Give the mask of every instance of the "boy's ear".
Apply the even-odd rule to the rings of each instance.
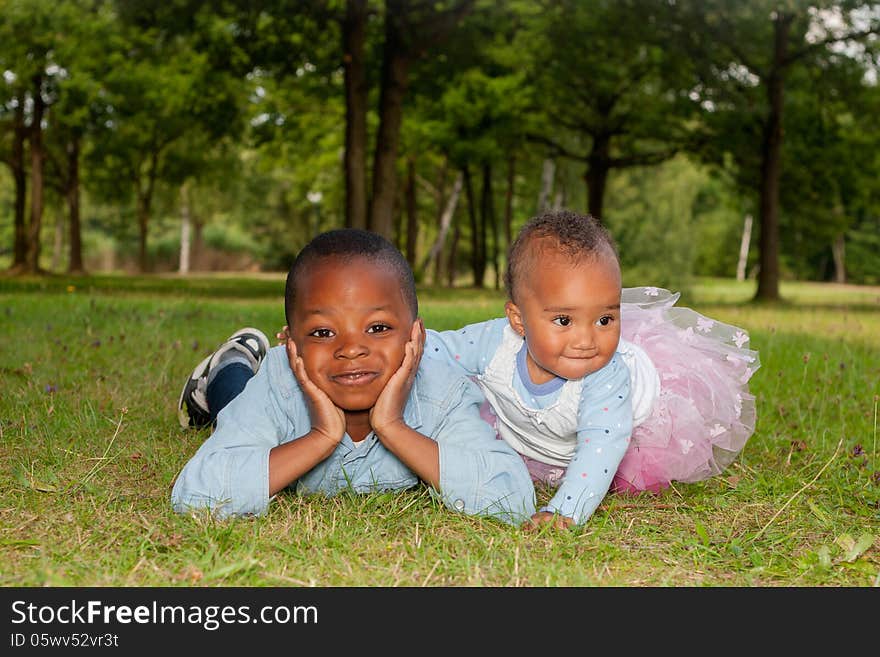
[[[505,305],[505,311],[511,328],[519,335],[524,337],[525,333],[525,329],[521,313],[517,305],[511,301],[507,301]]]

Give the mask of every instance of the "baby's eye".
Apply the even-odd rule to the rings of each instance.
[[[322,328],[312,330],[308,335],[312,337],[321,338],[330,338],[334,336],[334,332],[330,329]]]
[[[382,333],[392,329],[391,327],[385,324],[378,323],[380,324],[375,324],[369,327],[367,333]]]
[[[556,324],[560,326],[569,326],[571,323],[571,318],[568,316],[556,316],[552,321]]]
[[[614,320],[615,319],[611,316],[607,316],[607,315],[602,317],[597,320],[597,324],[601,326],[609,326]]]

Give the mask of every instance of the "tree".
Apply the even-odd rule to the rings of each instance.
[[[780,206],[787,84],[796,66],[822,66],[831,56],[841,56],[832,49],[835,44],[865,41],[880,29],[880,16],[865,10],[865,3],[856,1],[820,2],[801,0],[730,3],[723,0],[709,0],[698,5],[677,2],[669,8],[678,26],[678,37],[670,46],[683,46],[692,55],[698,78],[693,94],[704,109],[703,124],[708,130],[702,153],[711,161],[719,162],[725,152],[731,153],[741,170],[740,179],[744,188],[755,188],[749,181],[756,179],[758,183],[759,266],[756,299],[770,301],[779,300]]]
[[[66,4],[56,13],[54,4],[41,0],[30,3],[22,3],[9,0],[0,5],[3,21],[0,27],[0,66],[3,70],[7,85],[11,88],[4,109],[12,114],[12,145],[7,159],[16,183],[14,256],[13,271],[39,272],[40,240],[43,209],[43,122],[47,106],[51,101],[53,77],[49,67],[54,69],[53,50],[60,33],[56,20],[65,14]],[[30,190],[30,217],[25,217],[26,156],[24,152],[25,138],[29,145],[31,183]]]
[[[109,70],[103,79],[104,105],[103,129],[90,156],[97,187],[105,198],[122,200],[134,197],[138,236],[138,260],[141,271],[149,271],[148,238],[153,199],[158,182],[165,180],[180,185],[185,181],[166,164],[175,146],[202,133],[214,140],[236,131],[240,123],[239,103],[240,91],[223,69],[216,68],[207,53],[195,51],[183,36],[164,33],[161,28],[149,24],[141,13],[122,24],[118,47],[108,57]],[[130,185],[126,188],[118,184],[120,176]]]
[[[409,81],[410,69],[414,61],[426,55],[445,41],[459,22],[472,8],[473,0],[451,0],[447,3],[436,3],[429,0],[386,0],[384,23],[385,27],[379,97],[379,124],[375,144],[372,171],[372,193],[369,206],[368,223],[370,229],[389,238],[393,238],[393,214],[396,189],[396,168],[403,111],[403,101]]]
[[[790,81],[786,117],[786,138],[780,187],[780,220],[782,252],[797,276],[818,279],[830,279],[841,283],[846,281],[846,235],[870,209],[872,195],[880,190],[875,173],[880,134],[873,116],[878,106],[878,88],[874,81],[867,79],[865,68],[851,57],[831,55],[821,66],[794,68]]]
[[[536,52],[529,73],[537,89],[538,108],[548,119],[543,129],[530,135],[533,140],[548,147],[550,157],[563,156],[585,164],[584,179],[588,189],[588,212],[598,218],[603,218],[604,195],[611,170],[657,164],[673,156],[689,139],[688,120],[691,112],[684,93],[688,62],[674,51],[665,47],[667,25],[660,20],[655,2],[635,0],[550,0],[532,20],[532,28],[522,36],[531,40],[530,49]]]

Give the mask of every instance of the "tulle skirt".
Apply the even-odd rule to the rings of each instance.
[[[718,474],[737,457],[756,427],[755,397],[749,392],[748,381],[760,365],[758,352],[749,349],[749,336],[744,330],[709,318],[688,308],[674,306],[679,296],[661,288],[640,287],[623,289],[621,309],[622,338],[641,346],[652,360],[660,378],[660,392],[650,417],[634,429],[630,444],[612,483],[612,490],[619,492],[660,491],[672,481],[695,482]]]

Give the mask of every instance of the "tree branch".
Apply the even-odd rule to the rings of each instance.
[[[538,134],[532,133],[526,133],[526,139],[534,143],[538,143],[549,147],[554,155],[559,155],[579,161],[586,162],[588,158],[584,155],[579,155],[571,151],[554,140]]]
[[[611,168],[626,168],[638,166],[647,166],[659,164],[669,159],[678,153],[678,148],[672,148],[668,150],[650,153],[636,154],[625,157],[612,158],[608,161]]]
[[[847,41],[858,41],[872,35],[880,34],[880,23],[867,30],[852,33],[842,36],[829,36],[826,38],[808,45],[791,53],[784,63],[786,66],[820,49],[832,44]]]

